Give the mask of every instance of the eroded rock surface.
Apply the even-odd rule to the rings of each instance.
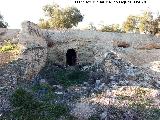
[[[0,105],[0,111],[7,109],[9,102],[7,102],[8,100],[9,95],[13,92],[17,85],[19,81],[24,81],[31,80],[31,78],[35,76],[41,69],[44,65],[46,61],[47,53],[47,45],[45,40],[42,35],[41,30],[35,24],[28,21],[29,22],[26,22],[22,23],[22,30],[15,36],[17,37],[12,38],[14,42],[16,42],[20,44],[21,45],[20,47],[18,56],[14,59],[7,63],[1,64],[0,73],[0,90],[1,94]],[[7,56],[10,57],[12,56]]]

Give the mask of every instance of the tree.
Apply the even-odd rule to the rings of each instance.
[[[95,30],[96,31],[97,30],[96,26],[92,23],[88,23],[90,24],[84,29],[87,30]]]
[[[126,21],[124,22],[122,26],[123,26],[123,30],[126,32],[132,32],[137,31],[138,28],[139,18],[140,17],[131,15],[129,16],[128,16]]]
[[[49,22],[43,19],[40,19],[38,24],[40,28],[45,29],[46,29],[50,28],[49,23]]]
[[[154,35],[160,32],[160,15],[158,15],[158,16],[154,21],[154,26],[153,33]]]
[[[119,24],[114,24],[110,25],[103,25],[100,31],[105,32],[122,32],[122,29],[121,29]]]
[[[134,32],[136,31],[147,34],[154,34],[154,36],[157,32],[158,34],[158,32],[160,28],[159,29],[160,20],[160,16],[156,17],[158,18],[153,19],[153,13],[150,11],[144,11],[142,15],[137,16],[133,16],[133,15],[128,16],[127,20],[123,23],[123,30],[126,32]]]
[[[45,21],[41,19],[40,24],[39,22],[40,26],[40,27],[45,28],[72,28],[73,26],[77,26],[79,22],[81,22],[83,19],[83,17],[80,12],[76,7],[72,7],[62,8],[58,5],[56,4],[52,4],[54,5],[48,5],[44,6],[44,8],[43,9],[48,19]]]
[[[145,11],[140,18],[139,24],[139,28],[140,32],[144,32],[146,35],[146,33],[150,33],[152,30],[153,32],[154,26],[153,16],[151,11]]]
[[[6,21],[5,23],[3,17],[0,13],[0,28],[7,28],[8,24]]]

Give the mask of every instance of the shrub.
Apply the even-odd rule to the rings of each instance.
[[[0,52],[7,52],[13,50],[17,48],[17,45],[10,42],[5,42],[3,46],[0,47]]]

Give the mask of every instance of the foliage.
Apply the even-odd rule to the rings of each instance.
[[[42,83],[44,84],[37,84],[33,86],[32,90],[35,92],[38,92],[36,91],[44,89],[50,92],[53,90],[54,91],[50,85],[46,83]]]
[[[66,87],[73,86],[71,85],[81,84],[88,79],[88,73],[86,71],[74,70],[60,70],[55,73],[55,77],[58,81],[58,82]]]
[[[131,16],[128,16],[126,21],[124,22],[122,26],[123,26],[123,30],[126,32],[133,32],[133,31],[138,29],[137,25],[138,26],[139,17],[137,16],[129,15]]]
[[[21,88],[18,88],[11,97],[11,103],[14,109],[13,110],[11,114],[11,115],[14,119],[23,120],[55,120],[60,117],[63,116],[69,116],[68,113],[68,107],[62,104],[52,104],[44,101],[38,102],[40,101],[36,100],[32,94],[33,93],[28,92]]]
[[[126,32],[139,32],[147,34],[154,34],[154,35],[159,32],[159,30],[160,16],[158,15],[159,16],[154,19],[153,17],[153,13],[150,11],[144,11],[142,15],[138,15],[134,16],[132,15],[128,16],[126,21],[123,24],[123,30]]]
[[[147,34],[151,34],[155,35],[155,34],[159,33],[160,29],[160,15],[156,15],[158,16],[154,19],[153,14],[153,12],[149,11],[145,11],[140,15],[129,15],[125,21],[123,22],[122,27],[122,29],[119,24],[105,25],[103,25],[100,31],[105,32],[124,32],[128,33],[129,32],[133,33],[138,32]]]
[[[49,21],[42,19],[40,19],[39,22],[39,27],[45,29],[46,29],[50,28]]]
[[[39,99],[43,101],[48,101],[55,98],[56,97],[54,93],[55,90],[48,84],[44,84],[46,83],[42,84],[37,84],[33,86],[32,90],[37,93],[39,93],[39,91],[44,91],[43,95],[42,95]]]
[[[48,5],[44,6],[43,10],[44,10],[45,13],[48,18],[47,20],[41,19],[39,25],[42,28],[72,28],[73,26],[77,26],[77,24],[83,20],[83,17],[80,12],[76,7],[72,7],[62,8],[58,5],[56,4],[51,4],[53,5]]]
[[[87,30],[97,30],[96,26],[92,23],[91,23],[84,29]]]
[[[159,16],[155,19],[154,20],[152,23],[153,28],[151,32],[153,33],[151,34],[155,34],[154,35],[160,32],[160,15],[157,15]]]
[[[6,21],[5,23],[3,17],[0,13],[0,28],[7,28],[8,24]]]
[[[14,50],[18,48],[18,46],[17,45],[12,43],[8,41],[4,43],[5,44],[0,47],[0,52],[6,52]]]
[[[13,95],[11,97],[11,103],[14,108],[13,112],[12,113],[14,118],[16,118],[20,120],[30,120],[28,119],[32,120],[36,119],[38,120],[40,118],[39,114],[41,110],[40,107],[41,109],[42,104],[39,102],[33,99],[33,98],[32,94],[26,91],[21,88],[19,89],[17,89]]]
[[[105,32],[123,32],[121,29],[119,24],[113,24],[111,25],[103,25],[100,31]]]
[[[140,22],[139,20],[140,24],[139,22],[139,28],[140,32],[148,33],[148,32],[152,31],[152,26],[153,22],[152,24],[153,20],[153,17],[152,12],[145,11],[140,18]]]

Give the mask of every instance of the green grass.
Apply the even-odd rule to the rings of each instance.
[[[39,102],[34,99],[32,94],[26,91],[21,88],[20,88],[18,89],[17,89],[11,97],[11,103],[14,109],[12,113],[12,116],[17,119],[20,120],[27,120],[31,119],[32,120],[36,119],[38,120],[39,118],[39,114],[41,111],[42,103]]]
[[[67,106],[63,104],[59,104],[51,103],[45,101],[41,101],[41,102],[34,98],[33,93],[28,92],[25,90],[21,88],[19,88],[13,93],[10,100],[12,105],[13,109],[9,117],[18,120],[55,120],[60,117],[63,116],[67,117],[71,115],[69,115],[69,110]]]
[[[56,96],[54,93],[55,90],[48,84],[36,84],[38,85],[34,85],[32,88],[33,92],[38,92],[39,90],[43,90],[48,91],[44,94],[43,95],[42,97],[41,100],[46,101],[48,101],[54,99]]]
[[[48,91],[52,91],[53,90],[51,86],[48,84],[44,84],[46,83],[42,84],[38,84],[33,86],[32,89],[34,92],[35,92],[42,89],[47,89]]]
[[[55,73],[54,74],[56,79],[59,83],[65,87],[69,87],[69,86],[82,84],[83,82],[88,80],[88,72],[84,71],[81,71],[77,69],[75,70],[68,70],[62,69],[64,70],[60,70]]]

